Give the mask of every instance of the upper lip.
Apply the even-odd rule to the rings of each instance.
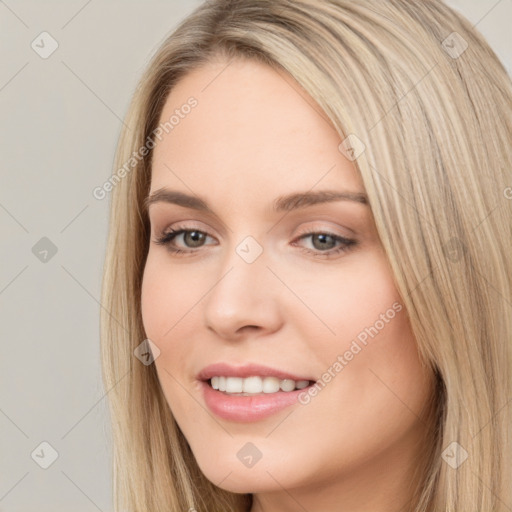
[[[205,366],[197,376],[197,380],[206,381],[215,376],[226,376],[239,377],[243,378],[253,376],[272,376],[281,379],[289,379],[297,381],[305,380],[314,381],[315,379],[308,376],[299,376],[289,372],[253,363],[240,366],[237,366],[222,362],[221,362]]]

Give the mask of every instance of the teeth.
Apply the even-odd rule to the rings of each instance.
[[[248,393],[261,393],[263,390],[263,382],[262,377],[254,376],[243,379],[243,392]]]
[[[235,377],[215,376],[211,378],[211,388],[231,394],[250,394],[273,393],[280,391],[288,392],[307,387],[309,384],[309,380],[301,380],[297,381],[290,379],[279,379],[275,377],[268,377],[252,376],[245,378]]]
[[[263,384],[262,389],[264,393],[274,393],[280,390],[280,381],[278,378],[272,377],[265,377],[263,380]]]
[[[295,381],[290,379],[285,379],[280,382],[280,387],[282,391],[291,391],[295,389]]]
[[[226,392],[231,393],[240,393],[242,392],[243,384],[243,379],[238,377],[227,377],[226,380]]]

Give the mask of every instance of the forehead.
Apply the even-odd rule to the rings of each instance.
[[[152,191],[161,187],[189,185],[192,190],[207,194],[223,187],[237,190],[239,194],[264,189],[273,196],[296,188],[309,189],[322,179],[322,185],[362,190],[362,183],[354,166],[338,150],[341,138],[320,108],[290,75],[254,61],[245,60],[217,61],[206,64],[186,75],[173,89],[167,99],[160,118],[160,123],[164,123],[174,116],[173,126],[157,143],[153,154]],[[192,108],[183,108],[192,96],[198,103]]]

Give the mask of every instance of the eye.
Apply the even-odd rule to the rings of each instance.
[[[194,249],[195,248],[201,247],[208,236],[205,232],[195,229],[185,229],[179,228],[177,229],[171,229],[158,238],[155,242],[157,244],[166,246],[169,251],[176,254],[194,252],[189,250],[183,250],[174,246],[173,244],[178,237],[182,236],[182,240],[185,244],[186,248]]]
[[[300,248],[307,253],[311,253],[315,256],[322,257],[329,257],[348,250],[358,244],[355,239],[349,239],[333,233],[316,231],[310,231],[302,234],[297,240],[302,240],[310,237],[313,249],[309,249],[304,247]],[[335,244],[339,244],[337,248]]]
[[[300,250],[317,257],[330,257],[348,250],[357,245],[357,241],[353,239],[349,239],[329,232],[315,231],[310,231],[301,234],[291,245],[296,246],[296,241],[310,238],[312,243],[312,248],[300,247]],[[190,254],[196,252],[195,250],[203,246],[208,238],[212,238],[206,232],[189,228],[179,228],[169,230],[156,239],[156,244],[165,246],[172,254]],[[181,239],[182,244],[186,247],[182,248],[176,247],[176,241]]]

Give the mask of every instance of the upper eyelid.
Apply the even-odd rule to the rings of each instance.
[[[160,235],[164,235],[171,232],[194,231],[198,231],[207,235],[207,236],[214,237],[208,230],[195,226],[183,226],[178,224],[178,226],[165,228],[161,230]],[[330,228],[323,229],[319,227],[313,227],[309,228],[305,228],[296,236],[301,236],[307,234],[315,234],[322,233],[341,237],[342,238],[349,238],[349,237],[335,232],[335,230]]]
[[[184,229],[191,230],[196,229],[199,231],[205,231],[210,232],[212,228],[204,229],[195,226],[189,227],[187,226],[182,228],[181,224],[189,222],[199,224],[206,224],[202,221],[197,219],[190,219],[179,221],[175,221],[171,223],[165,223],[166,227],[162,229],[158,230],[157,226],[161,223],[160,214],[154,213],[153,214],[149,213],[148,218],[151,229],[163,233],[171,229],[171,226],[177,225],[180,227],[172,227],[173,230],[180,229]],[[231,229],[223,222],[220,219],[214,219],[213,218],[214,222],[218,220],[220,226],[220,230],[215,228],[215,231],[223,234],[231,231]],[[206,220],[207,225],[211,224],[212,219],[207,217]]]
[[[213,219],[208,215],[204,218],[206,219],[206,224],[211,224],[212,220],[215,223],[219,222],[219,228],[214,228],[214,230],[223,236],[229,232],[233,232],[229,225],[217,217]],[[148,213],[148,217],[151,228],[160,223],[160,212],[157,212],[156,208],[153,213],[151,209]],[[301,218],[304,214],[316,216],[315,212],[308,211],[307,213],[304,209],[291,211],[286,216],[290,219]],[[347,237],[358,235],[356,231],[348,226],[344,226],[344,230],[348,232]],[[175,221],[174,224],[179,224],[182,222],[198,222],[203,225],[203,221],[196,218],[182,221]],[[323,219],[318,218],[307,222],[327,222],[338,223],[335,220]],[[317,206],[323,206],[333,204],[331,203],[320,203],[320,205],[313,205],[307,208],[314,208]],[[357,225],[361,224],[360,213],[357,220]],[[279,223],[272,222],[270,228],[272,228]],[[351,214],[348,218],[354,223],[354,219]],[[364,230],[366,230],[366,220],[364,220]],[[195,227],[190,228],[188,227],[185,229],[194,229]],[[199,228],[198,230],[206,231]],[[292,219],[291,222],[295,222]],[[326,217],[331,217],[330,215]]]
[[[184,220],[182,221],[177,221],[168,225],[162,229],[156,229],[157,222],[150,222],[150,227],[163,234],[171,230],[173,231],[182,230],[195,230],[203,232],[209,235],[211,234],[211,228],[203,228],[197,225],[197,223],[202,224],[202,221],[192,220]],[[357,235],[355,231],[347,226],[343,226],[345,230],[351,233],[346,235],[336,233],[336,228],[326,227],[327,228],[313,226],[313,227],[303,229],[307,232],[314,230],[316,232],[327,232],[346,238]],[[327,219],[314,219],[316,220],[311,220],[307,223],[324,223],[326,222],[335,223]],[[191,226],[187,225],[187,222],[196,223]],[[221,236],[223,233],[221,229]],[[214,231],[218,231],[215,228]]]

